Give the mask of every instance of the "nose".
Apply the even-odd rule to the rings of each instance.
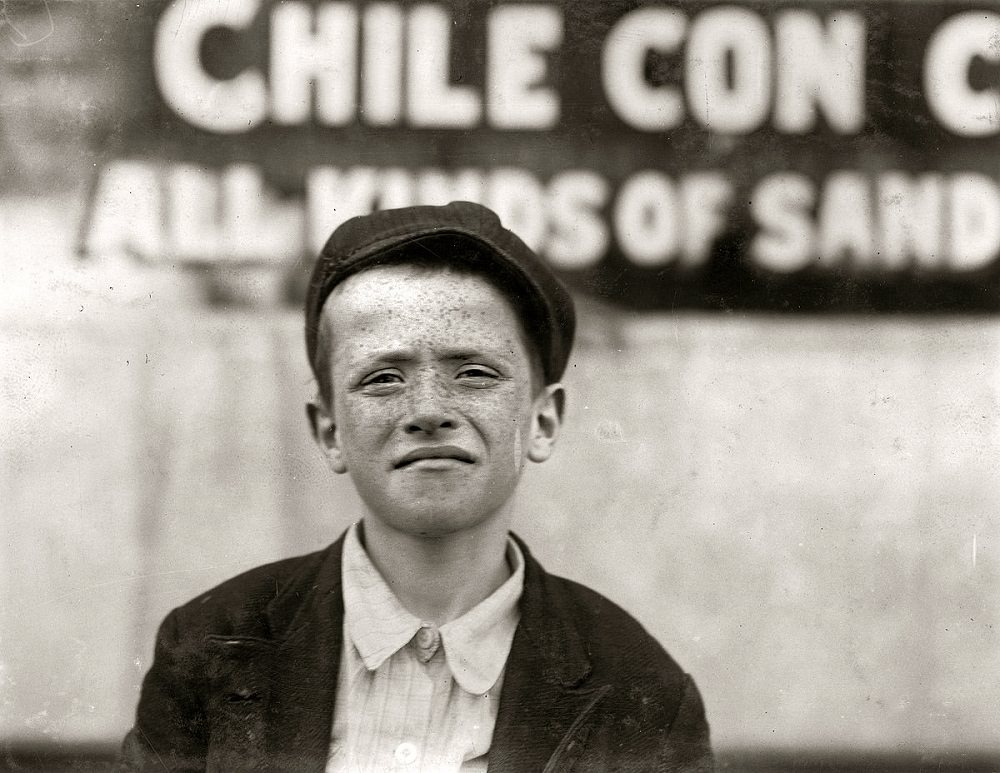
[[[424,433],[430,435],[440,430],[453,429],[456,425],[456,417],[447,394],[436,373],[423,373],[411,384],[409,414],[406,418],[406,432],[410,434]]]

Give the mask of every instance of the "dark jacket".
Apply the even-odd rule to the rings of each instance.
[[[262,566],[228,581],[170,613],[159,629],[153,664],[144,681],[135,724],[123,747],[123,770],[323,771],[328,754],[342,641],[341,539],[323,551]],[[489,760],[489,773],[533,771],[709,771],[713,767],[704,710],[694,683],[636,621],[602,596],[576,583],[547,574],[519,540],[525,556],[525,581],[520,620],[509,655]]]

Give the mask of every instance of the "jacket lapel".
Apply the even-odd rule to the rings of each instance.
[[[506,667],[499,711],[489,756],[489,773],[516,773],[569,769],[576,752],[582,748],[597,706],[611,686],[590,684],[591,665],[560,587],[552,581],[516,536],[525,558],[525,583],[521,606],[521,618]]]
[[[274,770],[323,772],[329,749],[341,652],[343,611],[341,584],[341,538],[330,547],[318,573],[289,584],[269,604],[267,611],[270,626],[277,642],[270,664],[271,686],[267,712],[267,755]]]

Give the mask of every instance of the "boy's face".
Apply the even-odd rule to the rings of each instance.
[[[346,278],[324,304],[321,322],[327,329],[319,344],[333,347],[328,359],[333,403],[328,407],[316,406],[312,412],[315,434],[335,471],[349,473],[370,515],[391,529],[415,535],[437,536],[467,530],[510,515],[510,501],[527,460],[544,461],[549,455],[559,430],[562,389],[558,384],[533,392],[531,361],[518,319],[504,296],[479,276],[416,268],[404,264],[375,268]]]

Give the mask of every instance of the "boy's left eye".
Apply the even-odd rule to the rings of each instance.
[[[500,378],[500,374],[491,368],[479,365],[473,366],[466,366],[460,369],[457,375],[458,378],[470,379],[491,380]]]

